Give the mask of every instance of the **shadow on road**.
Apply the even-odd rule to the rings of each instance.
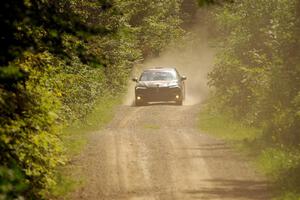
[[[178,105],[172,102],[164,102],[152,103],[148,103],[140,106],[136,106],[134,102],[130,105],[133,107],[142,107],[157,106],[165,105],[174,106],[181,106],[179,105]]]
[[[186,190],[182,192],[193,196],[193,199],[201,199],[201,197],[205,196],[207,200],[210,199],[215,199],[216,197],[220,197],[223,199],[230,199],[235,200],[233,199],[258,200],[263,200],[270,199],[274,196],[269,192],[270,188],[267,182],[263,181],[234,180],[218,179],[213,179],[203,181],[214,186],[212,188],[204,187],[198,190]]]

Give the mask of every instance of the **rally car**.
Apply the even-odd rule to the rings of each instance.
[[[175,68],[162,68],[158,67],[160,68],[155,68],[147,69],[143,71],[139,78],[133,78],[132,80],[136,82],[135,91],[135,105],[138,106],[146,105],[150,102],[172,102],[178,105],[182,105],[183,101],[185,98],[185,82],[186,78],[185,76],[181,76]]]

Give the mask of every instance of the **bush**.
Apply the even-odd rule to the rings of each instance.
[[[282,195],[280,195],[279,199],[284,199],[288,200],[299,199],[300,197],[300,192],[299,187],[300,181],[300,154],[299,149],[295,149],[283,148],[284,147],[278,148],[268,148],[263,151],[259,158],[259,163],[261,168],[277,185],[282,191]]]
[[[287,187],[289,192],[299,191],[299,182],[295,179],[299,179],[299,151],[300,139],[299,130],[300,126],[299,107],[300,81],[300,2],[296,0],[264,0],[254,3],[250,0],[227,3],[222,7],[217,8],[213,13],[215,22],[219,30],[220,37],[218,38],[219,50],[216,63],[213,70],[209,75],[209,84],[215,88],[215,97],[218,101],[219,107],[232,113],[235,118],[241,119],[251,125],[261,128],[263,132],[262,143],[269,148],[262,154],[262,159],[266,161],[266,171],[271,173],[283,188]]]
[[[4,176],[11,173],[9,180],[11,180],[10,184],[16,183],[24,183],[26,190],[17,189],[13,184],[12,190],[21,191],[27,198],[36,198],[40,195],[41,190],[50,187],[54,182],[54,170],[58,165],[63,164],[65,159],[62,155],[63,148],[60,141],[55,123],[58,118],[59,103],[56,90],[51,79],[55,79],[55,67],[52,66],[57,62],[50,54],[45,53],[36,55],[28,54],[10,65],[16,67],[28,75],[26,82],[16,84],[13,91],[8,91],[2,88],[1,97],[1,120],[0,125],[1,138],[0,142],[2,171]],[[14,196],[19,194],[8,190],[7,199],[13,198]],[[3,184],[4,189],[8,184],[5,180]]]
[[[210,85],[216,88],[216,94],[219,98],[219,102],[225,106],[231,109],[235,116],[239,117],[243,116],[247,122],[260,126],[264,126],[266,134],[268,134],[275,140],[272,142],[280,142],[299,144],[300,142],[297,132],[300,123],[298,114],[299,106],[297,101],[300,90],[299,79],[300,75],[299,66],[300,66],[299,49],[294,46],[300,44],[298,35],[299,31],[297,24],[300,24],[300,19],[297,15],[297,1],[273,0],[271,1],[261,1],[255,5],[249,1],[238,2],[226,5],[224,8],[219,8],[215,15],[216,22],[222,32],[220,43],[220,52],[217,56],[218,59],[214,69],[210,74]]]
[[[179,13],[180,1],[165,2],[149,1],[142,2],[117,0],[83,1],[79,0],[73,1],[59,0],[55,1],[45,0],[19,0],[13,1],[5,0],[1,5],[0,25],[3,30],[0,34],[0,134],[0,198],[9,199],[23,198],[34,199],[44,199],[48,189],[55,184],[55,174],[57,167],[64,164],[65,160],[64,153],[65,147],[61,140],[61,127],[66,127],[76,121],[83,120],[94,107],[98,100],[105,95],[117,95],[125,89],[132,65],[142,59],[142,55],[148,56],[163,49],[172,38],[177,38],[181,32]],[[141,20],[141,24],[133,22],[136,17]],[[150,44],[144,44],[145,38],[149,39]],[[151,32],[144,31],[151,28]]]

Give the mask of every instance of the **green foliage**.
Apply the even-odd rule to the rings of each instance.
[[[264,150],[260,157],[261,168],[270,176],[274,179],[279,179],[277,180],[282,181],[285,183],[285,187],[288,187],[296,184],[291,182],[297,181],[296,182],[298,186],[299,184],[299,167],[300,157],[299,150],[295,149],[279,148],[270,148],[265,150]],[[293,174],[294,170],[298,170],[298,173]]]
[[[199,129],[207,133],[212,134],[225,140],[239,144],[242,142],[251,141],[255,140],[261,136],[261,130],[248,125],[242,121],[236,121],[230,113],[221,112],[217,109],[213,108],[210,103],[210,105],[204,105],[198,117],[198,121]]]
[[[214,0],[198,0],[199,7],[200,6],[202,6],[214,4],[217,2]]]
[[[63,129],[63,133],[62,140],[63,144],[66,149],[66,153],[68,157],[72,157],[80,153],[87,142],[90,133],[101,130],[100,129],[111,120],[114,114],[115,109],[114,109],[116,105],[120,104],[122,95],[117,96],[113,96],[107,93],[97,101],[93,109],[84,119],[78,120],[70,126]],[[80,167],[76,167],[72,165],[67,165],[59,168],[59,172],[57,175],[55,180],[57,184],[52,187],[51,186],[49,198],[56,198],[63,197],[67,199],[71,191],[72,191],[84,183],[87,177],[81,176],[82,172]]]
[[[180,17],[181,13],[181,6],[182,0],[173,0],[169,1],[155,0],[143,0],[141,1],[121,1],[122,10],[128,12],[127,16],[130,20],[129,21],[130,26],[134,27],[138,38],[138,44],[144,56],[157,56],[161,50],[162,50],[171,42],[183,35],[183,31],[180,27],[182,21]]]
[[[253,126],[260,127],[263,131],[262,142],[264,146],[271,146],[263,154],[263,163],[270,162],[265,168],[276,177],[274,181],[281,182],[281,186],[289,192],[299,194],[299,182],[287,177],[298,177],[300,165],[298,157],[293,154],[299,154],[300,137],[299,132],[300,125],[299,108],[300,80],[300,4],[299,0],[264,0],[254,3],[250,0],[233,2],[217,8],[213,14],[220,36],[217,40],[219,51],[214,69],[209,75],[209,84],[215,88],[215,97],[221,110],[229,111],[234,116]]]
[[[40,194],[41,189],[46,188],[53,184],[54,170],[58,165],[63,164],[65,159],[62,155],[62,147],[58,136],[57,128],[53,126],[58,117],[57,113],[59,106],[59,102],[56,96],[56,91],[53,79],[55,79],[55,70],[53,57],[48,53],[34,55],[29,53],[22,58],[15,61],[12,65],[17,67],[28,74],[26,83],[18,83],[15,87],[13,92],[2,89],[1,94],[1,120],[0,128],[1,138],[0,142],[1,152],[1,163],[4,174],[9,171],[13,172],[10,184],[13,185],[13,181],[19,181],[24,183],[28,187],[24,187],[27,198],[32,198]],[[9,190],[7,199],[13,198],[19,195],[16,190],[14,194]]]
[[[239,151],[242,152],[248,156],[250,155],[254,162],[255,166],[267,176],[274,184],[274,188],[280,188],[281,190],[276,200],[298,200],[300,196],[298,188],[300,177],[300,155],[299,148],[282,146],[268,147],[265,146],[265,142],[261,140],[263,136],[261,129],[248,125],[242,120],[235,119],[230,113],[221,112],[213,106],[213,101],[210,100],[209,104],[206,104],[199,114],[198,121],[199,129],[206,134],[211,134],[226,141],[228,143],[238,148]]]
[[[121,95],[113,96],[108,92],[98,99],[95,104],[92,111],[84,117],[74,122],[69,126],[63,129],[64,134],[63,135],[62,140],[67,151],[67,155],[73,155],[79,153],[86,142],[86,133],[96,131],[100,129],[112,119],[114,111],[114,106],[120,104],[121,100]]]
[[[300,60],[298,44],[300,44],[298,35],[299,31],[298,25],[300,18],[297,17],[297,1],[273,0],[271,1],[261,1],[255,5],[249,1],[238,2],[234,4],[230,4],[218,10],[215,15],[216,22],[222,34],[219,41],[220,45],[220,51],[217,62],[213,71],[210,75],[210,85],[216,87],[216,94],[224,106],[230,107],[233,112],[237,117],[242,116],[250,123],[264,126],[267,133],[269,133],[273,136],[274,142],[281,142],[300,143],[300,139],[297,133],[300,120],[297,115],[298,109],[298,97],[300,89],[300,84],[299,80],[300,74],[299,67]]]
[[[265,149],[259,157],[259,165],[262,170],[282,189],[282,194],[276,199],[281,200],[298,200],[300,197],[300,192],[298,188],[300,183],[300,154],[299,149],[295,148],[290,148],[282,147],[280,148],[269,148]]]
[[[124,90],[133,65],[145,57],[156,54],[173,40],[182,34],[180,15],[180,1],[145,1],[137,2],[133,0],[117,1],[105,0],[95,1],[91,0],[87,1],[79,0],[71,1],[59,0],[55,1],[47,0],[18,0],[14,1],[4,0],[0,9],[0,25],[2,29],[0,36],[0,155],[0,198],[7,199],[25,198],[30,199],[41,199],[47,197],[49,189],[54,187],[57,181],[56,170],[65,163],[65,150],[73,147],[62,141],[67,134],[62,132],[62,128],[86,119],[94,123],[92,119],[86,117],[102,99],[115,97]],[[110,104],[106,103],[102,107],[111,108]]]
[[[28,186],[29,185],[24,182],[24,178],[22,173],[19,168],[15,167],[17,166],[13,166],[9,169],[5,167],[0,167],[0,199],[8,199],[13,198],[17,199],[22,197],[19,194],[23,191],[27,189]]]
[[[197,0],[198,4],[200,7],[213,5],[217,5],[222,4],[227,2],[231,2],[231,3],[235,1],[233,0]]]

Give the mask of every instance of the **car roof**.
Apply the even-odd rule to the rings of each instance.
[[[173,67],[156,67],[154,68],[150,68],[143,70],[146,71],[175,71],[177,70]]]

